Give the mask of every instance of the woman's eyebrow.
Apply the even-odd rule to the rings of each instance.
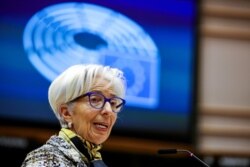
[[[93,89],[93,90],[90,91],[93,92],[98,93],[104,95],[103,91],[99,90],[97,90]],[[116,97],[118,96],[114,94],[116,93],[111,93],[113,92],[107,94],[111,97]]]
[[[93,89],[94,90],[89,91],[92,92],[98,93],[102,94],[102,91]]]

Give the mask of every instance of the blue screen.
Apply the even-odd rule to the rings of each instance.
[[[190,138],[190,126],[194,123],[191,118],[194,113],[195,85],[196,48],[197,38],[196,34],[197,4],[195,0],[172,0],[162,1],[158,0],[138,1],[127,0],[123,1],[99,0],[70,2],[57,0],[43,1],[23,0],[25,1],[9,0],[2,3],[0,21],[0,70],[2,74],[0,81],[0,101],[1,105],[0,118],[45,124],[58,124],[57,120],[49,106],[47,93],[50,82],[61,72],[73,64],[86,63],[97,63],[119,68],[124,71],[127,81],[126,107],[119,115],[114,131],[118,133],[126,132],[128,134],[135,135],[141,133],[149,136],[155,133],[157,137],[177,136],[181,138]]]

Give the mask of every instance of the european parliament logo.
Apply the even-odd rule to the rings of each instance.
[[[128,106],[133,106],[149,108],[157,107],[158,103],[159,83],[159,72],[160,60],[158,50],[154,42],[148,34],[134,21],[122,14],[108,8],[88,3],[60,3],[45,8],[33,15],[26,25],[23,36],[23,43],[25,51],[30,61],[37,70],[46,78],[51,81],[60,73],[72,65],[81,63],[86,64],[91,63],[108,65],[123,70],[127,79],[127,91],[126,98]]]

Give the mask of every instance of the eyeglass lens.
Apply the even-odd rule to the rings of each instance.
[[[103,108],[106,102],[108,101],[110,104],[113,112],[119,112],[121,108],[123,105],[122,106],[123,101],[119,98],[115,97],[109,99],[105,98],[102,94],[94,93],[89,95],[89,101],[91,106],[97,109],[99,109]]]

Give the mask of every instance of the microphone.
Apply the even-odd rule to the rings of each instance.
[[[188,153],[189,156],[194,158],[204,165],[204,166],[209,167],[209,165],[205,163],[205,162],[198,158],[198,157],[188,150],[180,149],[160,149],[159,151],[158,149],[158,154],[175,154],[180,152],[181,153]]]

